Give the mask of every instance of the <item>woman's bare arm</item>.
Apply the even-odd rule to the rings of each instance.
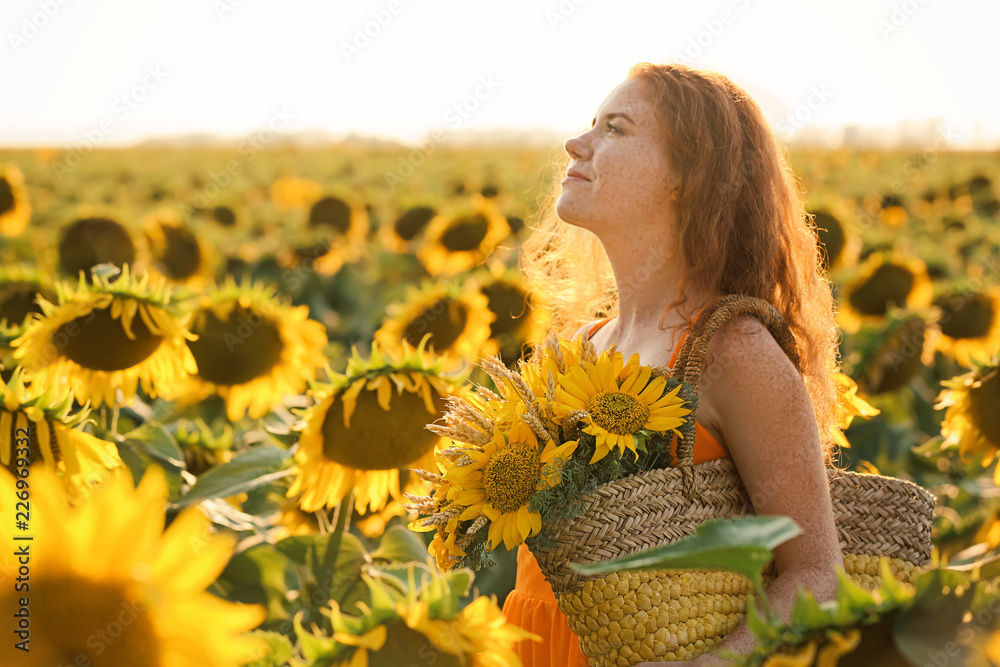
[[[710,409],[711,418],[718,424],[757,514],[790,516],[804,533],[774,549],[778,577],[766,590],[773,608],[787,621],[798,584],[808,589],[821,601],[835,598],[837,580],[834,566],[843,566],[818,431],[811,401],[801,376],[768,331],[754,319],[744,316],[720,329],[711,341],[698,395]],[[744,655],[755,646],[745,620],[718,646]],[[689,664],[701,666],[726,664],[713,656],[705,655]],[[645,666],[670,663],[640,663]]]

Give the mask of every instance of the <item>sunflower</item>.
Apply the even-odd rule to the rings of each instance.
[[[538,436],[523,419],[516,419],[506,428],[496,428],[491,440],[480,448],[467,448],[464,453],[469,459],[463,466],[461,461],[442,476],[452,485],[445,497],[463,509],[457,520],[463,521],[485,516],[489,521],[487,548],[492,550],[502,542],[509,551],[541,531],[541,514],[529,510],[529,503],[537,492],[554,486],[560,482],[559,470],[576,449],[577,443],[573,441],[558,446],[550,438],[540,446]],[[522,403],[519,410],[522,415],[525,408]]]
[[[429,346],[438,354],[471,362],[478,360],[483,355],[483,348],[490,335],[490,326],[496,317],[489,311],[487,297],[471,285],[459,289],[441,284],[425,284],[421,289],[411,290],[405,302],[386,307],[387,318],[375,334],[375,340],[386,350],[397,350],[403,340],[415,348],[426,334],[430,334]]]
[[[1000,351],[1000,287],[993,286],[978,292],[957,292],[938,298],[934,304],[942,311],[937,323],[940,333],[935,339],[935,347],[943,353],[953,358],[963,366],[970,367],[972,355],[985,360]]]
[[[499,212],[494,204],[479,195],[474,195],[471,209],[455,216],[440,214],[428,223],[425,233],[425,242],[416,254],[430,275],[454,275],[468,270],[485,260],[500,243],[510,235],[510,228],[505,217]]]
[[[847,333],[854,333],[865,323],[882,321],[891,307],[921,308],[930,305],[933,295],[933,288],[924,263],[920,259],[896,257],[883,254],[872,254],[861,268],[859,277],[847,286],[845,298],[840,299],[842,307],[836,315],[841,326]]]
[[[262,658],[268,649],[258,640],[238,636],[262,623],[266,615],[262,606],[232,604],[205,592],[226,566],[236,541],[210,532],[210,522],[196,507],[184,511],[163,531],[168,489],[162,469],[150,467],[136,490],[129,474],[117,474],[94,490],[89,500],[73,510],[63,504],[59,479],[47,467],[35,465],[30,472],[32,506],[29,533],[0,530],[0,543],[6,555],[30,548],[30,637],[22,636],[18,641],[30,639],[30,653],[14,649],[14,641],[5,641],[0,652],[3,664],[48,667],[84,657],[87,664],[121,667],[201,667],[208,666],[227,667]],[[0,607],[5,618],[13,618],[24,603],[12,585],[0,588]],[[18,575],[17,558],[0,559],[0,578],[12,582]],[[6,498],[16,497],[15,478],[5,470],[0,471],[0,489]],[[0,514],[6,527],[15,525],[15,503],[0,503]],[[16,538],[34,537],[29,543]]]
[[[299,504],[306,512],[336,506],[353,488],[358,510],[376,512],[385,507],[390,498],[399,499],[401,495],[401,479],[409,467],[432,468],[439,437],[424,427],[436,420],[445,409],[445,397],[457,392],[462,378],[443,376],[443,362],[425,351],[423,341],[415,349],[405,344],[402,356],[387,356],[374,342],[370,359],[365,361],[354,348],[344,375],[330,372],[331,384],[312,383],[312,392],[315,403],[303,413],[302,422],[296,426],[301,435],[295,458],[298,473],[287,494],[290,498],[300,493]]]
[[[383,534],[390,521],[395,517],[407,516],[411,514],[402,498],[390,497],[382,509],[364,514],[360,514],[358,519],[352,522],[365,537],[376,538]],[[402,496],[418,496],[428,492],[428,486],[426,482],[408,470],[399,470],[399,486],[402,491]]]
[[[200,299],[192,318],[191,331],[198,337],[186,344],[198,367],[186,383],[184,403],[191,405],[215,393],[225,400],[228,419],[235,422],[247,414],[253,419],[259,418],[281,405],[285,396],[300,394],[318,369],[328,361],[322,352],[328,343],[324,325],[308,318],[308,305],[292,307],[275,298],[276,287],[260,284],[237,283],[229,275],[222,287],[214,287]]]
[[[357,261],[362,256],[369,227],[368,213],[364,206],[353,205],[338,197],[328,196],[320,199],[311,206],[308,216],[308,230],[305,234],[308,243],[283,254],[279,261],[286,265],[309,262],[314,270],[323,275],[335,275],[345,263]]]
[[[178,445],[182,448],[186,470],[196,476],[200,476],[207,471],[217,465],[229,462],[233,456],[233,430],[231,424],[224,424],[220,434],[216,435],[208,424],[199,417],[192,421],[181,419],[176,422],[173,436]]]
[[[31,209],[25,184],[23,174],[14,163],[0,164],[0,236],[17,236],[23,232],[31,218]]]
[[[967,373],[941,383],[946,388],[938,395],[935,408],[947,410],[942,425],[942,434],[945,439],[944,446],[957,446],[962,459],[967,463],[972,456],[979,457],[984,467],[992,463],[1000,448],[1000,369],[995,356],[989,364],[972,359],[973,369]],[[1000,465],[994,472],[994,483],[1000,484]]]
[[[89,278],[93,265],[109,263],[121,268],[126,264],[135,266],[136,258],[136,247],[128,230],[116,220],[102,216],[86,216],[78,219],[63,228],[58,247],[60,270],[75,279],[81,271]]]
[[[488,298],[488,307],[495,317],[490,326],[490,338],[482,349],[481,355],[498,355],[508,365],[523,357],[524,347],[527,342],[537,340],[544,335],[547,313],[536,295],[528,290],[518,270],[506,267],[501,262],[491,262],[485,278],[476,280],[480,290]]]
[[[681,406],[685,403],[678,395],[680,384],[665,393],[666,378],[661,376],[651,379],[652,367],[640,365],[638,354],[634,354],[626,363],[623,353],[603,351],[596,362],[586,362],[570,367],[556,379],[558,383],[552,408],[557,421],[567,418],[572,413],[579,410],[585,411],[583,431],[596,437],[596,449],[590,463],[596,462],[617,448],[622,456],[627,449],[635,454],[641,440],[641,431],[672,431],[683,438],[678,428],[685,423],[684,417],[691,411]]]
[[[833,439],[840,447],[849,448],[850,445],[843,432],[848,429],[856,415],[866,418],[880,414],[880,410],[872,406],[863,398],[857,395],[858,386],[851,377],[841,372],[836,372],[834,377],[840,399],[837,406],[837,425],[832,434]]]
[[[891,229],[898,229],[906,226],[909,220],[909,215],[902,202],[896,195],[888,194],[882,197],[880,204],[879,220],[882,225]]]
[[[292,176],[283,176],[272,184],[270,189],[272,201],[279,210],[303,209],[308,207],[320,198],[322,191],[320,184],[309,179]]]
[[[843,206],[834,205],[831,209],[823,208],[816,209],[813,215],[813,223],[817,236],[817,240],[820,250],[822,266],[828,272],[852,265],[857,259],[862,243],[857,234],[850,233],[847,226],[843,221],[843,215],[834,213],[834,210],[841,210]]]
[[[5,386],[0,384],[0,464],[11,472],[39,461],[60,474],[67,492],[77,499],[86,499],[92,486],[104,481],[110,470],[123,466],[116,445],[93,436],[78,428],[86,421],[89,411],[87,407],[73,411],[73,395],[66,386],[53,383],[43,387],[37,384],[24,385],[23,368],[14,368],[11,378]]]
[[[56,298],[50,283],[43,277],[41,273],[32,267],[24,265],[13,265],[0,268],[0,322],[5,321],[9,324],[20,325],[24,323],[30,313],[43,313],[36,301],[36,297],[40,296],[50,301]]]
[[[96,270],[90,283],[81,276],[75,290],[70,282],[57,284],[58,305],[39,299],[44,315],[35,319],[20,337],[12,342],[14,358],[25,367],[32,382],[45,385],[69,379],[79,402],[89,401],[97,407],[115,404],[117,390],[122,391],[126,404],[133,399],[140,383],[149,396],[177,397],[176,390],[188,374],[196,370],[195,362],[184,342],[194,336],[170,311],[170,288],[162,281],[150,286],[150,275],[132,276],[127,265],[113,281]]]
[[[382,582],[381,578],[363,571],[361,575],[370,592],[371,605],[357,603],[360,615],[345,615],[337,601],[332,600],[329,608],[321,611],[331,619],[333,635],[329,638],[306,632],[301,624],[302,613],[295,616],[294,625],[302,646],[309,646],[308,664],[329,664],[335,667],[394,667],[411,663],[415,654],[432,664],[447,667],[522,667],[512,647],[519,641],[541,639],[507,621],[494,597],[479,596],[460,610],[459,597],[467,592],[469,577],[464,574],[446,574],[429,570],[418,587],[416,580],[416,566],[410,565],[404,574],[407,584],[402,592]],[[306,663],[292,661],[296,666]]]
[[[437,210],[430,206],[414,206],[401,213],[392,224],[381,227],[380,236],[383,246],[391,252],[400,253],[409,252],[414,241],[427,226],[429,222],[437,216]]]
[[[219,205],[211,208],[209,218],[223,227],[234,227],[238,221],[238,217],[232,206]]]
[[[871,342],[862,348],[857,366],[860,371],[859,384],[866,393],[873,395],[891,392],[905,386],[924,369],[926,365],[933,361],[933,347],[931,330],[922,314],[890,315],[882,327],[865,329],[866,336],[871,336]]]
[[[145,236],[148,242],[155,267],[171,282],[182,284],[193,290],[201,290],[214,277],[214,254],[211,244],[202,242],[194,230],[185,224],[182,217],[175,209],[162,208],[157,211],[144,217]]]

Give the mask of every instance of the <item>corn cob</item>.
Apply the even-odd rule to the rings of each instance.
[[[919,567],[910,562],[897,558],[864,554],[843,553],[844,570],[853,581],[869,591],[877,589],[881,584],[881,578],[878,572],[880,558],[887,558],[891,572],[900,582],[912,583],[919,571]]]
[[[680,661],[693,659],[719,643],[740,624],[746,613],[747,594],[752,592],[752,584],[742,575],[719,570],[674,572],[654,571],[619,572],[585,582],[580,590],[561,594],[558,599],[560,608],[568,617],[571,630],[580,637],[581,651],[591,659],[591,667],[628,667],[642,661]],[[858,584],[870,590],[880,584],[878,572],[879,557],[862,554],[844,554],[845,572]],[[890,568],[897,579],[909,583],[920,569],[911,563],[890,557]],[[773,566],[764,571],[763,581],[766,588],[775,578]]]

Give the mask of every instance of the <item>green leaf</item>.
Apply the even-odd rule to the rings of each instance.
[[[708,520],[696,529],[696,533],[670,544],[651,548],[628,556],[597,563],[571,564],[572,569],[588,575],[601,574],[625,570],[720,569],[738,573],[759,584],[763,567],[771,560],[773,548],[801,533],[800,528],[789,517],[749,516],[736,519]]]
[[[836,599],[837,607],[835,621],[837,625],[844,626],[850,625],[868,615],[869,610],[874,611],[878,606],[873,596],[865,589],[855,582],[842,570],[837,570],[838,586]]]
[[[294,655],[294,649],[290,640],[286,636],[276,632],[262,631],[251,631],[247,636],[263,639],[267,644],[269,652],[266,656],[249,663],[247,667],[284,667]]]
[[[328,591],[318,591],[319,598],[306,601],[313,608],[325,607],[331,599],[338,601],[346,612],[353,613],[354,603],[367,597],[367,587],[361,577],[362,566],[372,561],[358,537],[350,533],[342,532],[340,538],[336,561],[332,572],[325,572],[317,565],[324,562],[330,537],[317,534],[288,537],[278,542],[276,548],[294,562],[310,570],[318,581],[322,581],[325,574],[329,585]]]
[[[828,610],[820,606],[811,592],[797,585],[796,590],[796,596],[791,615],[792,624],[809,628],[818,628],[831,624],[833,616]]]
[[[288,618],[288,614],[285,608],[290,570],[287,556],[276,551],[272,544],[260,544],[234,555],[218,579],[218,583],[225,593],[227,599],[248,604],[259,603],[267,606],[269,619]]]
[[[291,452],[275,447],[264,446],[254,448],[234,458],[229,462],[216,466],[201,476],[186,494],[173,504],[172,508],[179,509],[205,500],[236,495],[283,477],[287,473],[279,470]]]
[[[135,449],[155,460],[165,463],[174,468],[183,468],[185,464],[182,451],[164,425],[154,421],[147,421],[137,428],[124,435],[124,446]]]
[[[424,542],[417,534],[403,526],[394,526],[383,534],[378,548],[370,552],[373,560],[383,560],[396,563],[425,562],[428,556],[428,550]]]

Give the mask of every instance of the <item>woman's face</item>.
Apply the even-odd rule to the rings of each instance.
[[[639,79],[627,79],[613,90],[600,106],[590,130],[566,141],[565,148],[572,159],[569,168],[569,172],[578,172],[583,178],[570,177],[562,182],[562,192],[556,203],[557,215],[566,222],[597,232],[606,229],[619,229],[648,221],[653,222],[664,220],[671,205],[671,191],[678,183],[666,153],[667,139],[665,125],[657,118],[653,104],[646,96],[646,83]]]

